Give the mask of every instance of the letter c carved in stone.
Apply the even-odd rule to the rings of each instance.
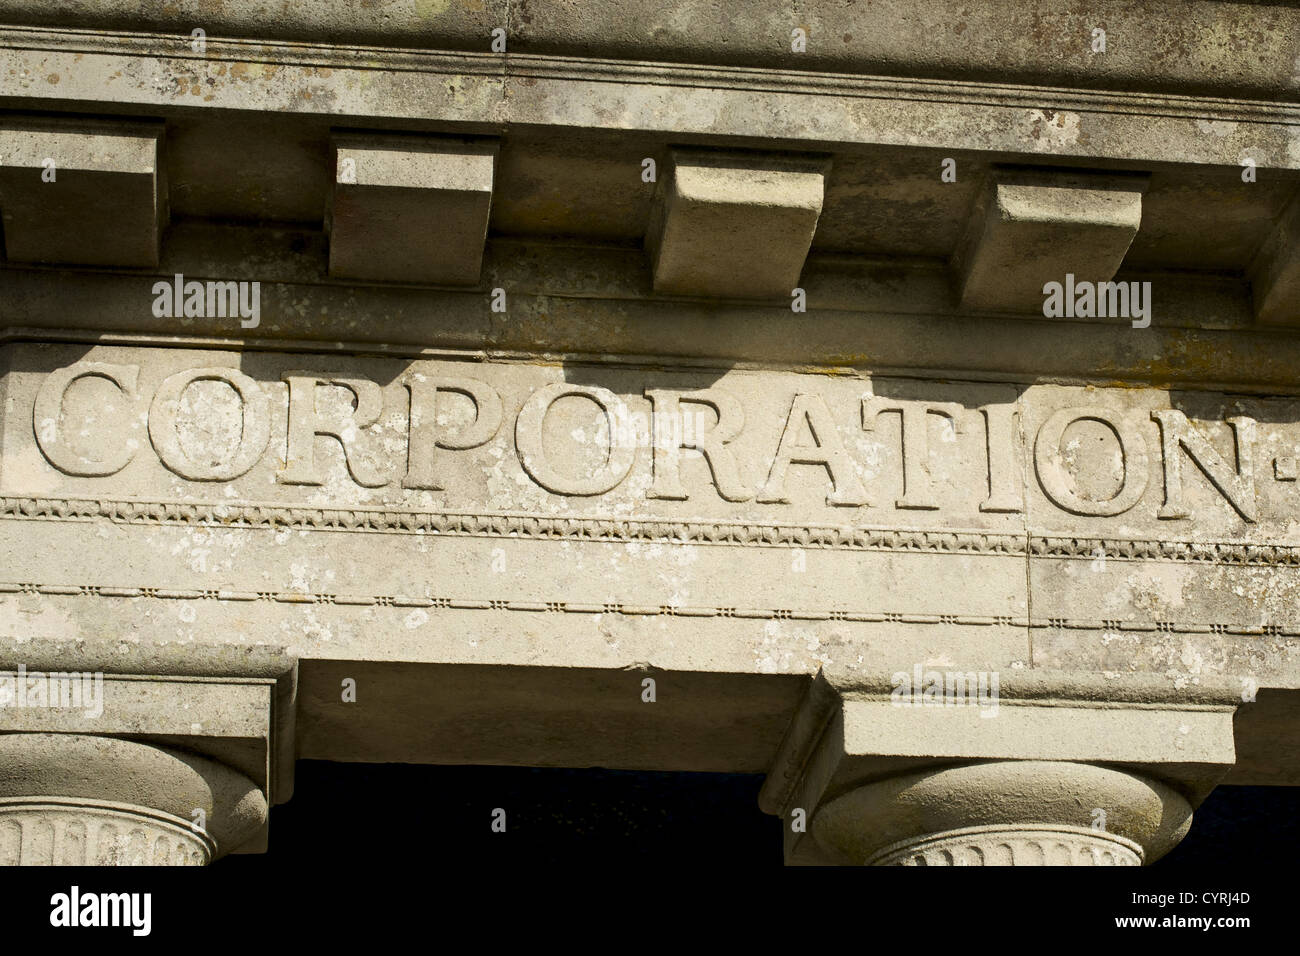
[[[128,401],[128,413],[135,404],[139,366],[92,362],[83,362],[51,372],[39,389],[33,407],[33,428],[38,446],[46,459],[62,473],[80,477],[98,477],[112,475],[123,469],[133,458],[139,444],[134,438],[112,443],[112,449],[101,459],[92,459],[78,452],[71,444],[61,425],[67,393],[74,383],[84,378],[102,378],[114,383]]]

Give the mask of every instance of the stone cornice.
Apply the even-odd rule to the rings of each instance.
[[[208,37],[204,54],[190,51],[188,37],[164,34],[29,28],[0,25],[0,49],[108,53],[199,62],[221,60],[336,69],[356,68],[387,72],[454,73],[500,79],[524,78],[690,87],[845,96],[872,99],[1038,106],[1047,98],[1060,108],[1105,112],[1292,123],[1300,121],[1300,104],[1258,99],[965,80],[941,80],[916,77],[825,72],[785,68],[718,65],[515,52],[504,55],[481,52],[317,43],[283,40]]]
[[[256,109],[274,112],[347,116],[358,122],[461,124],[466,131],[493,132],[518,124],[546,127],[624,130],[686,138],[785,141],[802,149],[884,146],[1075,157],[1092,161],[1145,162],[1234,166],[1248,153],[1260,168],[1300,169],[1300,157],[1289,148],[1290,129],[1300,122],[1300,106],[1264,100],[1124,92],[960,80],[933,80],[738,66],[708,66],[551,55],[450,52],[211,38],[202,56],[189,51],[188,37],[0,26],[0,58],[8,63],[0,98],[19,108],[93,102],[119,111],[167,108]],[[1240,124],[1229,135],[1206,135],[1208,122]],[[1068,115],[1082,125],[1071,134],[1057,121]]]

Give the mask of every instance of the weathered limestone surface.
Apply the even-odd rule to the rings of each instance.
[[[1042,764],[1032,761],[992,763],[911,775],[851,792],[825,805],[816,822],[818,842],[837,848],[855,863],[876,865],[1142,865],[1148,852],[1142,843],[1125,835],[1068,823],[1025,823],[1022,818],[1071,817],[1083,820],[1079,802],[1117,806],[1124,810],[1124,830],[1144,837],[1154,859],[1181,835],[1159,832],[1166,816],[1174,816],[1185,830],[1191,816],[1185,800],[1169,787],[1134,776],[1079,763]],[[888,818],[895,802],[904,804],[896,812],[929,836],[906,838],[871,849],[899,826]],[[871,844],[862,845],[862,819],[890,821],[870,831]],[[975,826],[963,825],[972,819],[1001,818],[1001,822]],[[970,803],[973,794],[984,814],[973,813]],[[957,807],[959,812],[944,814],[943,807]],[[1018,804],[1031,803],[1032,811]],[[877,802],[890,801],[884,809]]]
[[[103,569],[97,553],[52,555],[69,585],[172,588],[209,579],[217,590],[442,600],[558,602],[847,615],[934,613],[1025,621],[1030,597],[1038,615],[1028,626],[1112,630],[1179,624],[1181,641],[1198,633],[1249,634],[1272,640],[1279,657],[1258,663],[1285,675],[1295,630],[1297,405],[1293,400],[1068,386],[929,383],[865,375],[826,376],[754,371],[656,371],[595,365],[316,357],[312,355],[18,344],[7,347],[3,491],[8,532],[15,544],[119,524],[119,548],[140,558]],[[933,591],[930,574],[978,573],[982,586]],[[346,562],[383,571],[384,589],[365,590]],[[805,549],[810,571],[789,574],[791,546]],[[534,560],[539,550],[571,554],[564,569]],[[736,562],[764,571],[737,587]],[[830,571],[842,563],[856,570],[853,586]]]
[[[6,633],[69,643],[111,633],[130,643],[269,642],[304,660],[694,671],[728,674],[810,674],[827,665],[880,674],[930,660],[981,670],[1043,667],[1157,674],[1176,687],[1216,676],[1286,688],[1297,684],[1295,483],[1285,477],[1297,444],[1294,401],[1197,396],[1148,390],[948,383],[735,370],[723,373],[441,360],[362,359],[185,350],[10,345],[5,395],[4,548],[28,556],[3,583]],[[332,732],[302,731],[313,755],[343,757],[368,751],[341,730],[349,720],[326,704],[347,665],[323,669],[304,706]],[[762,748],[732,750],[715,728],[709,744],[673,758],[695,769],[760,769]],[[413,725],[411,693],[397,690],[371,714],[376,726]],[[653,742],[619,745],[633,765],[655,766]],[[617,683],[593,686],[591,702],[618,696]],[[112,550],[79,546],[90,530]],[[593,759],[602,741],[571,751]],[[707,708],[684,722],[708,723]]]
[[[0,3],[0,215],[0,838],[2,861],[196,862],[267,847],[268,808],[290,798],[294,758],[766,772],[763,807],[785,819],[789,862],[925,865],[1150,863],[1171,849],[1217,782],[1300,785],[1300,339],[1294,317],[1297,11],[1281,4],[1103,4],[1109,47],[1095,50],[1096,3],[800,5],[600,5],[261,4]],[[1147,284],[1150,318],[1043,313],[1044,285],[1067,278]],[[161,309],[155,296],[189,280],[257,294],[255,320],[195,299]],[[16,695],[39,674],[96,674],[94,707]]]

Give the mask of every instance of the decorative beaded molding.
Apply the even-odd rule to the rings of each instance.
[[[322,508],[263,503],[222,503],[38,497],[1,497],[0,519],[87,521],[103,518],[120,524],[203,526],[257,530],[306,530],[608,542],[816,548],[837,550],[1025,556],[1124,561],[1152,560],[1202,564],[1300,568],[1299,545],[1097,538],[959,530],[898,529],[828,525],[665,520],[499,513],[429,512],[380,508]]]
[[[517,612],[785,620],[961,626],[998,626],[1044,630],[1076,630],[1145,633],[1221,634],[1226,635],[1300,637],[1300,624],[1195,623],[1166,621],[1125,621],[1113,619],[1050,618],[1031,620],[1022,616],[978,615],[842,609],[752,608],[732,606],[658,605],[454,598],[288,591],[246,591],[227,589],[198,589],[0,582],[0,595],[13,594],[130,599],[140,598],[183,601],[258,602],[285,604],[360,606],[450,610],[491,610]]]

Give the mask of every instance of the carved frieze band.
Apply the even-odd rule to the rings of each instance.
[[[1054,557],[1083,559],[1150,560],[1243,566],[1300,566],[1300,546],[1222,541],[1115,539],[1031,534],[1027,536],[972,530],[896,529],[829,525],[623,519],[583,516],[549,516],[505,513],[485,514],[359,508],[333,509],[257,503],[224,503],[31,497],[0,497],[0,518],[68,521],[106,519],[119,524],[172,525],[271,530],[311,530],[609,542],[819,548],[823,549]]]
[[[229,589],[192,589],[19,582],[0,582],[0,596],[11,594],[128,599],[139,598],[184,601],[257,602],[289,604],[391,607],[403,609],[486,610],[535,613],[602,614],[704,618],[721,618],[960,626],[998,626],[1040,629],[1065,629],[1093,631],[1300,637],[1300,624],[1197,623],[1181,621],[1128,621],[1112,619],[1046,618],[1031,620],[1022,616],[984,615],[843,609],[760,608],[710,605],[651,605],[557,601],[533,601],[295,591],[245,591]]]

